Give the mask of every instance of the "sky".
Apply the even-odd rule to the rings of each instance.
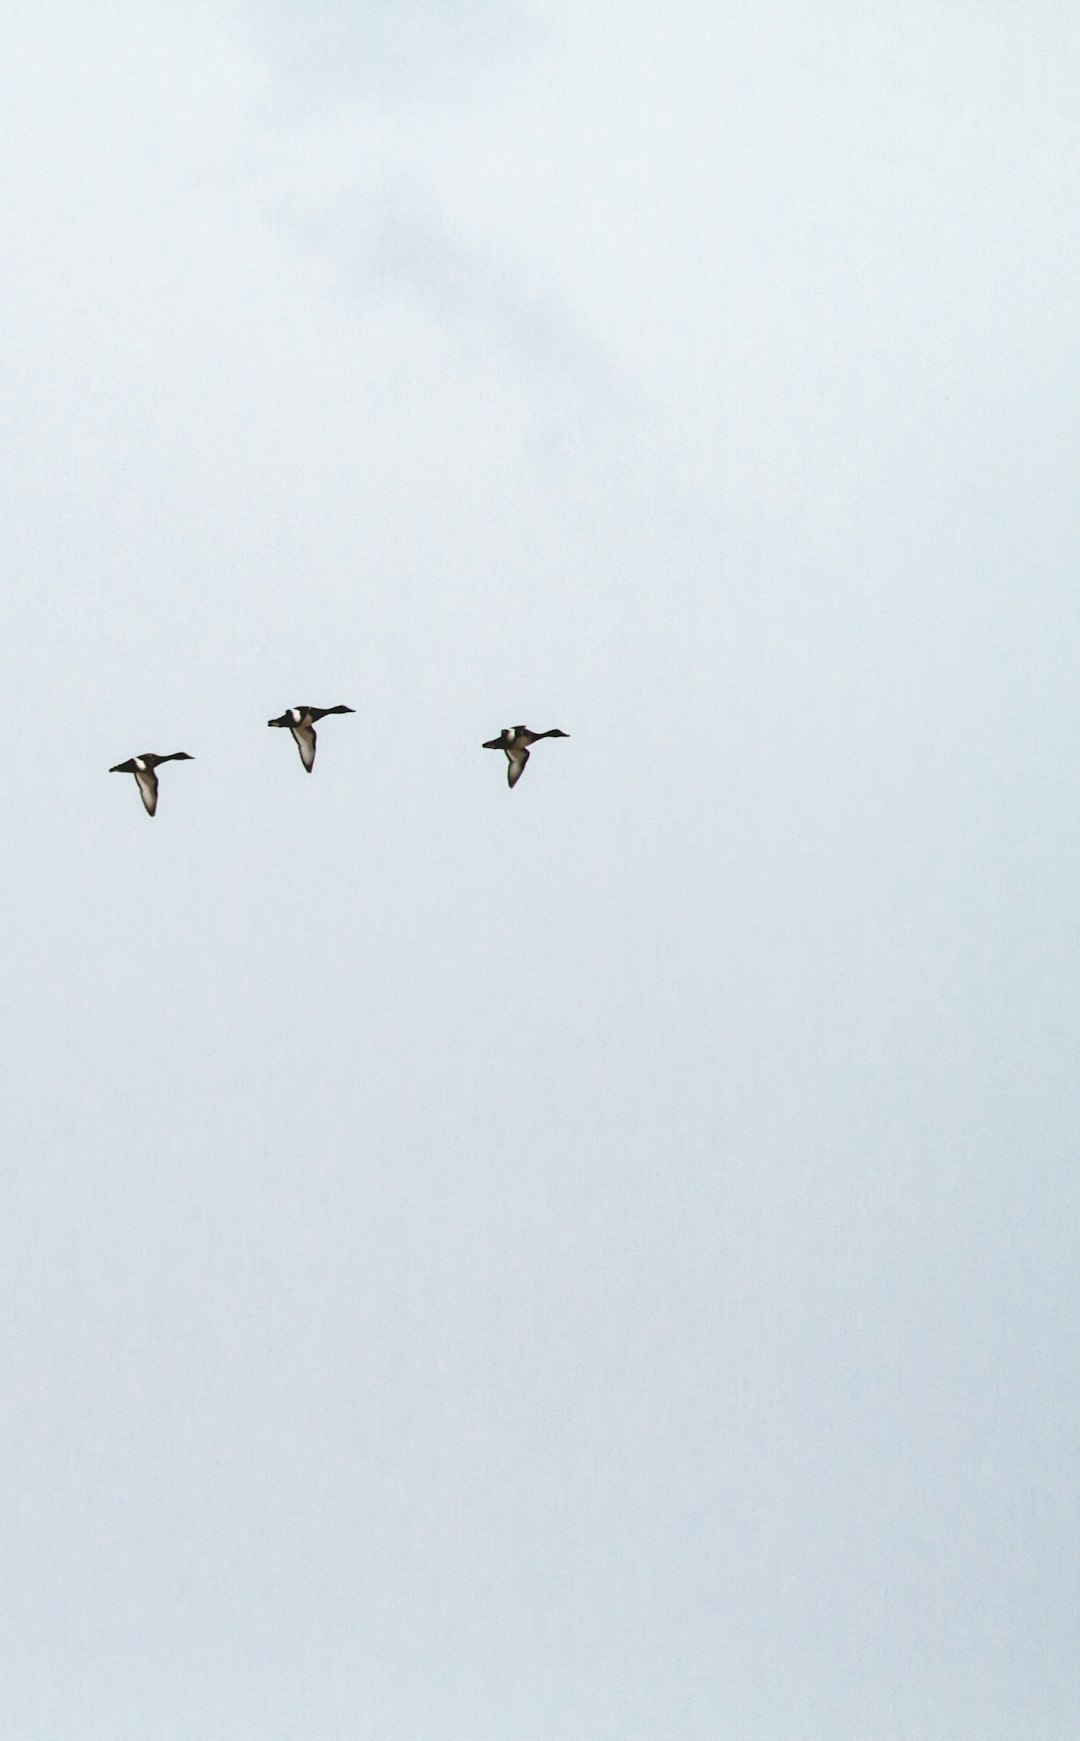
[[[850,0],[573,6],[569,0],[111,0],[43,8],[12,0],[1,27],[0,664],[6,704],[0,1209],[0,1710],[18,1741],[1060,1741],[1080,1724],[1078,792],[1080,357],[1076,342],[1079,15],[1059,0],[873,8]],[[266,720],[302,701],[357,709],[322,725],[314,775]],[[514,792],[483,740],[520,721],[570,734],[538,746]],[[177,748],[152,822],[113,762]]]

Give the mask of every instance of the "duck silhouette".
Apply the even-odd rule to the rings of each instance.
[[[134,775],[145,809],[151,817],[155,815],[158,795],[158,779],[155,769],[168,761],[195,759],[186,752],[175,752],[165,755],[146,752],[112,767],[110,772],[128,772]]]
[[[313,768],[316,751],[317,737],[314,727],[315,722],[334,714],[346,714],[355,712],[353,708],[340,704],[329,708],[306,706],[291,708],[282,715],[267,722],[269,727],[289,728],[296,742],[304,768],[310,773]]]
[[[512,789],[521,777],[529,757],[529,747],[542,738],[565,738],[570,735],[557,728],[535,733],[523,724],[509,728],[503,728],[498,738],[485,742],[482,747],[503,750],[508,760],[508,786]]]

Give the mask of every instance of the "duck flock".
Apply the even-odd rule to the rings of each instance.
[[[354,709],[343,704],[325,708],[310,706],[294,707],[267,722],[268,726],[289,729],[297,745],[303,766],[308,773],[313,770],[317,741],[314,723],[330,715],[354,713]],[[557,728],[536,732],[523,725],[503,728],[498,737],[484,743],[483,748],[501,750],[506,754],[508,784],[511,789],[518,783],[529,757],[530,746],[544,738],[561,738],[570,735]],[[187,751],[164,754],[145,752],[113,766],[109,771],[131,773],[134,777],[144,806],[150,817],[156,813],[159,784],[156,769],[167,762],[194,759]]]

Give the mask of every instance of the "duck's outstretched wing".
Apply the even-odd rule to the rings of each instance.
[[[523,746],[515,748],[513,754],[507,751],[508,759],[508,786],[512,789],[521,777],[529,757],[529,750]]]
[[[298,747],[301,759],[306,771],[311,772],[315,759],[317,738],[314,728],[310,725],[303,723],[290,723],[290,729]]]
[[[158,793],[158,780],[155,772],[150,766],[142,769],[134,768],[134,774],[145,809],[150,816],[154,816],[156,810]]]

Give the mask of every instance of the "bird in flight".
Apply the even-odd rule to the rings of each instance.
[[[270,727],[289,728],[296,742],[304,768],[310,773],[314,764],[317,740],[314,723],[329,715],[353,713],[354,709],[340,704],[329,708],[305,706],[288,709],[282,716],[267,721]]]
[[[557,728],[542,732],[534,732],[522,724],[511,728],[503,728],[498,737],[484,743],[483,747],[504,751],[508,760],[508,785],[512,789],[521,777],[529,757],[529,746],[543,738],[564,738],[570,735]]]
[[[169,761],[195,759],[186,752],[176,752],[166,755],[147,752],[114,766],[108,771],[115,772],[127,772],[134,775],[145,809],[151,817],[156,813],[158,789],[157,767]]]

